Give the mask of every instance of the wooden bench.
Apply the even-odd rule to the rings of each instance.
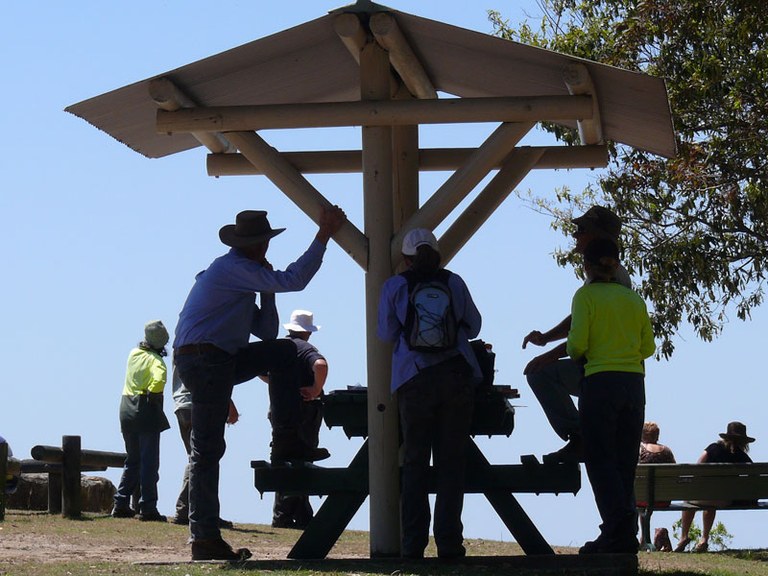
[[[644,548],[653,549],[650,527],[651,517],[654,511],[672,511],[718,509],[725,510],[768,510],[768,476],[768,463],[738,464],[706,463],[702,464],[638,464],[635,480],[635,495],[641,519],[641,530]],[[705,505],[704,501],[729,501],[734,502],[727,506]]]

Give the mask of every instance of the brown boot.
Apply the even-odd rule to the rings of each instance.
[[[288,462],[292,461],[311,462],[323,460],[330,456],[329,452],[324,448],[316,448],[308,445],[301,440],[295,430],[289,429],[287,430],[273,431],[273,440],[271,444],[272,449],[270,458],[272,462]]]
[[[215,560],[244,561],[252,556],[251,552],[246,548],[240,548],[234,551],[231,546],[222,539],[214,539],[194,540],[192,543],[192,560]]]

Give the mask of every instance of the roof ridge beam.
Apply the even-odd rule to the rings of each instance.
[[[421,99],[437,99],[437,93],[421,62],[412,49],[397,23],[397,21],[391,13],[379,12],[372,15],[369,22],[369,27],[377,42],[388,52],[391,65],[397,72],[408,90],[415,96]]]
[[[304,174],[323,174],[356,173],[362,172],[362,152],[358,150],[332,150],[330,151],[303,151],[281,152],[282,156],[300,172]],[[608,153],[606,145],[590,145],[586,146],[563,146],[519,147],[511,154],[517,154],[522,149],[543,149],[542,155],[533,169],[557,169],[602,168],[608,165]],[[459,169],[474,152],[477,148],[423,148],[418,150],[418,163],[420,171],[447,171]],[[209,176],[262,175],[261,171],[240,154],[208,154],[207,159],[207,172]],[[503,162],[501,161],[491,169],[499,169]]]
[[[604,139],[597,92],[588,69],[584,64],[574,62],[566,66],[563,71],[563,79],[571,95],[589,95],[592,100],[592,112],[591,117],[577,120],[578,129],[580,140],[583,145],[600,144],[604,143]]]
[[[158,133],[252,131],[266,129],[361,126],[386,126],[452,123],[508,122],[512,123],[591,119],[593,114],[593,100],[589,95],[561,96],[453,98],[430,100],[399,100],[233,106],[182,109],[174,111],[157,110],[156,127]]]
[[[184,108],[196,108],[200,104],[196,102],[167,77],[150,80],[148,88],[150,96],[160,109],[172,112]],[[213,132],[192,132],[191,135],[212,152],[219,153],[234,152],[235,148],[223,135]]]

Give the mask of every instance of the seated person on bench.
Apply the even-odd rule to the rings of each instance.
[[[709,445],[699,459],[697,463],[752,463],[751,459],[747,453],[749,449],[749,443],[754,442],[754,438],[748,436],[746,425],[740,422],[729,422],[726,433],[719,434],[722,439]],[[704,552],[708,550],[708,543],[710,531],[714,523],[716,510],[702,510],[703,520],[702,537],[694,548],[694,552]],[[689,531],[695,515],[695,510],[683,510],[682,515],[681,538],[674,551],[683,553],[690,542]],[[710,501],[706,502],[692,502],[699,505],[727,506],[733,503],[728,501]]]

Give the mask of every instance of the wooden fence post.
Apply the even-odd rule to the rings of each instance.
[[[62,464],[62,516],[66,518],[79,518],[81,515],[81,436],[62,436],[62,449],[63,453]]]
[[[58,514],[62,512],[62,475],[60,470],[58,471],[48,471],[48,514]]]

